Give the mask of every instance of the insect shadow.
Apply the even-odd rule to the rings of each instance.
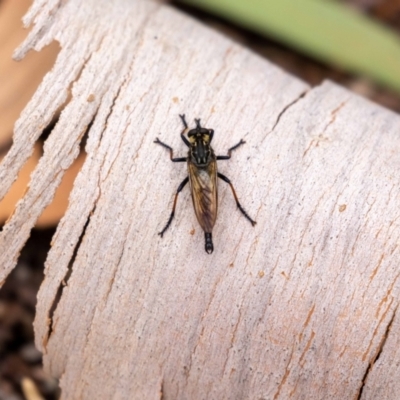
[[[238,208],[241,212],[250,222],[254,226],[256,223],[247,213],[241,205],[239,201],[233,185],[227,177],[217,171],[217,160],[227,160],[231,158],[231,153],[246,142],[242,140],[232,147],[228,149],[227,155],[216,156],[210,144],[213,138],[214,130],[201,127],[200,119],[195,119],[196,127],[189,130],[184,114],[179,115],[184,126],[181,136],[182,140],[189,148],[188,157],[182,157],[174,158],[172,148],[157,138],[154,142],[168,149],[170,153],[170,159],[174,162],[187,162],[188,168],[188,176],[182,181],[177,190],[174,199],[173,208],[167,223],[159,234],[161,238],[170,225],[174,217],[178,196],[187,183],[190,182],[192,200],[196,216],[199,223],[205,233],[205,249],[208,254],[213,253],[212,230],[216,221],[218,205],[218,197],[217,178],[221,179],[230,185],[234,197]],[[187,134],[188,138],[184,135]]]

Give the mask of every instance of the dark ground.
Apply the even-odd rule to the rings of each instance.
[[[0,293],[0,400],[20,400],[26,398],[23,393],[21,383],[24,377],[29,377],[45,399],[56,399],[59,393],[57,382],[44,374],[41,361],[41,354],[34,348],[32,323],[34,316],[37,292],[43,277],[43,268],[46,255],[54,229],[33,230],[31,237],[22,252],[16,268],[9,276]],[[227,22],[191,8],[178,6],[183,10],[265,57],[282,68],[315,86],[325,79],[330,79],[391,109],[400,112],[400,95],[378,86],[366,79],[353,76],[342,71],[314,61],[290,49],[245,30],[238,28]],[[343,1],[382,21],[400,32],[400,0],[348,0]],[[29,396],[29,400],[34,398]]]
[[[34,230],[21,253],[17,266],[8,277],[0,292],[0,400],[19,400],[27,398],[22,395],[21,380],[25,377],[31,378],[45,399],[58,399],[58,386],[57,382],[44,374],[43,370],[41,353],[36,350],[33,341],[33,329],[32,325],[35,311],[36,295],[43,278],[43,270],[47,252],[50,247],[50,242],[55,230],[56,229]]]

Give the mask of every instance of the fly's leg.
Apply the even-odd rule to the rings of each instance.
[[[167,223],[160,233],[159,234],[162,238],[164,233],[167,230],[171,223],[173,219],[175,212],[175,210],[179,193],[181,192],[184,187],[188,182],[189,181],[189,177],[186,177],[181,183],[179,186],[175,195],[172,211],[169,218]]]
[[[246,142],[241,139],[239,143],[238,143],[232,147],[228,149],[228,155],[224,156],[217,156],[217,160],[227,160],[231,158],[231,154],[233,150],[235,150]],[[223,179],[222,177],[221,179]]]
[[[184,129],[187,129],[188,127],[188,125],[185,118],[185,114],[179,114],[179,116],[181,119],[184,126]]]
[[[224,175],[218,172],[218,177],[230,185],[232,192],[236,202],[237,206],[244,216],[250,221],[253,226],[256,224],[256,221],[252,220],[250,217],[243,208],[239,202],[233,185],[229,179]],[[237,145],[236,146],[240,145],[240,143]]]
[[[182,132],[181,133],[181,137],[184,143],[189,147],[191,147],[190,143],[186,137],[184,135],[185,133],[188,129],[188,125],[185,118],[185,114],[181,114],[183,115],[179,115],[179,116],[181,119],[184,126],[184,128]]]
[[[173,149],[168,145],[161,141],[157,138],[155,138],[157,139],[153,142],[161,145],[170,151],[170,157],[171,161],[176,162],[185,162],[187,161],[187,157],[182,157],[174,158],[173,155]]]
[[[239,201],[233,185],[231,181],[224,175],[218,172],[218,177],[230,185],[232,192],[236,202],[237,206],[242,213],[251,223],[254,226],[256,223],[247,213],[243,208],[240,203]],[[228,155],[224,156],[217,156],[217,160],[227,160],[231,158],[231,153],[239,147],[245,143],[246,142],[241,139],[237,144],[232,147],[228,149]]]

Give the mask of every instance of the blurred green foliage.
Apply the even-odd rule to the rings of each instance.
[[[262,35],[273,38],[318,60],[362,76],[366,76],[381,84],[400,92],[400,40],[399,35],[381,24],[341,3],[330,0],[179,0],[182,2],[206,10]]]

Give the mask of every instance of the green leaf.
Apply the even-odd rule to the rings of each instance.
[[[207,10],[212,13],[223,17],[262,35],[272,37],[321,61],[338,66],[352,72],[369,77],[376,81],[400,92],[400,43],[399,36],[384,26],[338,2],[323,0],[179,0],[183,2]]]

